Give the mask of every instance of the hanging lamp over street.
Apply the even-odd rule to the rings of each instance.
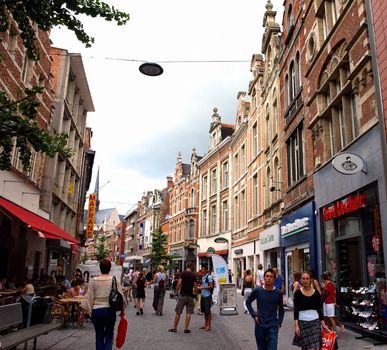
[[[162,74],[163,73],[163,69],[159,64],[151,62],[145,62],[139,67],[139,71],[143,74],[149,76],[158,76]]]

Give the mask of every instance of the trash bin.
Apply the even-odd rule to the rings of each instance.
[[[26,295],[21,297],[20,301],[22,305],[23,323],[23,327],[28,327],[35,324],[50,323],[50,316],[52,304],[52,301],[50,297],[43,297]]]

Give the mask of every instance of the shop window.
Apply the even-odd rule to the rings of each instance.
[[[337,226],[338,224],[338,237],[351,236],[360,234],[360,224],[358,215],[353,215],[355,216],[349,216],[336,220],[338,221]]]

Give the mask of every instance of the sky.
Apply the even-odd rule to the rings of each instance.
[[[190,163],[192,148],[201,156],[208,152],[209,130],[214,107],[217,107],[223,123],[235,123],[238,91],[247,91],[251,79],[250,62],[253,53],[261,53],[261,47],[266,0],[104,0],[110,5],[131,15],[129,21],[124,27],[98,18],[80,17],[88,34],[96,39],[91,48],[86,48],[76,38],[74,34],[65,28],[53,28],[51,35],[53,46],[66,49],[73,53],[81,53],[95,110],[87,115],[87,126],[93,129],[91,147],[96,153],[90,190],[94,192],[95,180],[98,168],[100,172],[100,209],[116,208],[121,215],[133,209],[145,191],[166,188],[166,177],[174,175],[178,152],[182,153],[183,163]],[[160,77],[143,76],[138,69],[143,61],[159,63],[165,71]],[[277,13],[276,22],[282,25],[283,0],[271,0]],[[229,61],[223,63],[210,61]]]

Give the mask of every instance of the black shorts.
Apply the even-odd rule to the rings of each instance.
[[[205,297],[201,296],[200,305],[200,310],[205,314],[209,314],[211,313],[212,301],[212,296]]]

